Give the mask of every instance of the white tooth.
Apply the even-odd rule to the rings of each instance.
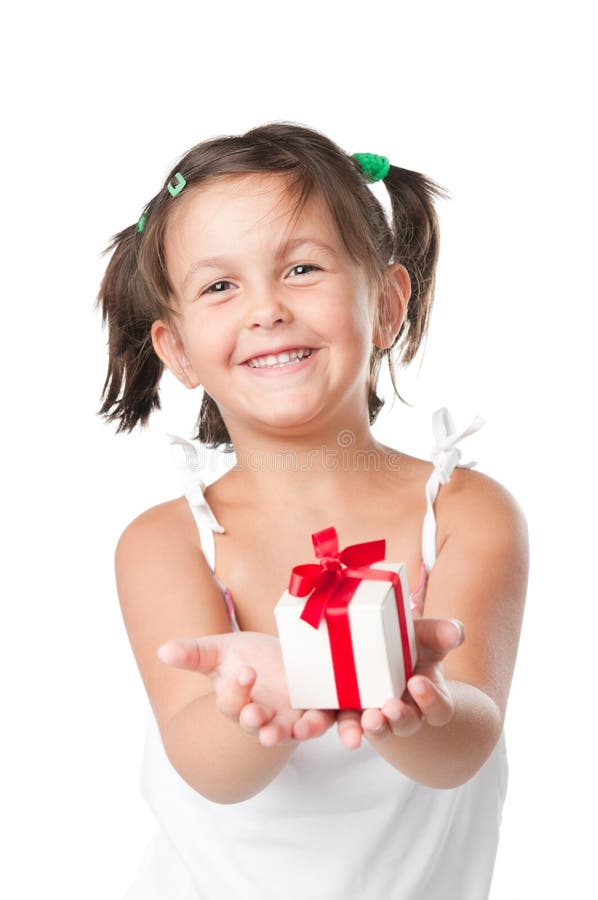
[[[252,367],[270,367],[274,366],[285,365],[292,361],[296,360],[300,361],[301,359],[305,358],[311,354],[311,349],[305,348],[301,348],[298,350],[285,351],[278,354],[271,354],[254,358],[247,362]]]

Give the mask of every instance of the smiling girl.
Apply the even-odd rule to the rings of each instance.
[[[503,724],[517,650],[528,572],[527,528],[518,503],[498,482],[459,464],[458,441],[484,423],[478,418],[459,436],[446,409],[435,412],[432,463],[377,442],[370,429],[382,404],[375,390],[382,359],[413,360],[427,330],[438,254],[438,226],[432,200],[443,192],[428,179],[370,154],[347,155],[325,136],[301,125],[276,123],[199,144],[182,157],[139,220],[116,236],[98,300],[110,333],[110,361],[100,413],[129,432],[160,406],[158,385],[165,366],[189,389],[204,389],[196,438],[209,447],[235,451],[236,465],[205,489],[191,443],[175,438],[185,449],[189,476],[184,496],[148,509],[125,528],[116,548],[117,587],[127,633],[152,707],[144,763],[143,791],[161,827],[126,897],[171,900],[238,898],[449,900],[483,900],[489,891],[507,779]],[[294,564],[312,558],[311,535],[334,523],[343,546],[386,537],[386,558],[406,563],[417,642],[417,665],[402,697],[390,697],[379,710],[294,710],[290,705],[273,612]],[[390,224],[368,184],[383,177],[394,214]]]

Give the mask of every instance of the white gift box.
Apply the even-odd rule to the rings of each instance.
[[[411,662],[409,677],[416,663],[415,635],[408,588],[405,563],[379,562],[368,567],[398,574],[402,596],[396,598],[392,581],[364,579],[360,582],[348,605],[350,634],[361,709],[380,708],[391,697],[401,697],[406,685],[404,653],[397,603],[402,604],[405,617],[405,640],[408,644]],[[298,709],[340,709],[328,626],[325,614],[317,629],[300,617],[308,597],[297,597],[285,591],[274,610],[292,708]]]

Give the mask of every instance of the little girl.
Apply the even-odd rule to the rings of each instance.
[[[403,364],[414,358],[428,327],[438,252],[438,227],[433,201],[442,192],[430,179],[371,154],[348,155],[322,134],[290,123],[276,123],[199,144],[182,157],[137,222],[116,235],[98,300],[109,329],[110,360],[100,413],[129,432],[160,406],[158,387],[164,365],[188,388],[204,388],[196,438],[204,446],[236,452],[236,466],[205,488],[196,444],[170,436],[188,466],[184,496],[148,509],[127,526],[116,548],[116,579],[124,621],[152,709],[143,765],[142,790],[160,825],[126,900],[348,900],[484,900],[489,891],[507,782],[503,723],[516,656],[527,582],[528,551],[526,521],[514,497],[497,482],[460,463],[459,441],[484,423],[478,416],[460,435],[445,408],[434,413],[432,463],[377,442],[370,429],[383,403],[375,391],[382,361],[398,349]],[[295,565],[314,561],[311,535],[333,525],[341,546],[385,538],[386,560],[406,562],[417,644],[417,665],[402,697],[390,697],[379,710],[294,710],[290,706],[273,611]],[[368,185],[382,178],[391,198],[392,224]]]

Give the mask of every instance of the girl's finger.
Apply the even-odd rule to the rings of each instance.
[[[361,720],[361,725],[365,736],[370,740],[382,736],[385,732],[388,733],[388,729],[386,717],[382,714],[381,710],[373,708],[364,710]]]
[[[362,724],[366,735],[372,743],[390,736],[408,737],[414,734],[422,727],[422,715],[417,709],[397,698],[393,698],[384,704],[382,710],[377,709],[365,710],[362,717]]]
[[[434,726],[442,726],[448,723],[454,714],[454,703],[447,689],[439,684],[435,684],[427,678],[420,676],[414,676],[408,683],[408,690],[416,702],[427,722]]]
[[[301,741],[310,739],[321,736],[333,723],[335,718],[334,711],[311,709],[304,712],[294,725],[293,736],[296,740]]]
[[[158,656],[165,664],[184,669],[197,671],[210,676],[221,663],[222,655],[222,640],[217,636],[208,636],[200,639],[178,638],[170,640],[160,646],[157,651]]]
[[[267,747],[279,744],[288,744],[294,741],[293,734],[294,726],[300,714],[297,710],[289,710],[288,712],[275,717],[272,721],[259,729],[258,737],[259,741],[262,745]]]
[[[458,619],[445,619],[419,618],[414,623],[418,648],[418,665],[433,662],[441,661],[449,652],[462,644],[465,638],[464,627]]]
[[[362,734],[361,719],[361,712],[358,710],[340,710],[337,715],[337,729],[340,740],[348,749],[356,749],[360,746]]]
[[[227,678],[217,690],[217,698],[216,705],[221,713],[238,722],[241,711],[250,701],[250,696],[256,677],[256,671],[248,665],[239,670],[234,678]]]
[[[239,716],[239,723],[244,732],[251,736],[256,737],[258,736],[260,728],[269,723],[272,719],[273,715],[271,711],[267,710],[262,706],[256,703],[249,703],[241,709]]]

